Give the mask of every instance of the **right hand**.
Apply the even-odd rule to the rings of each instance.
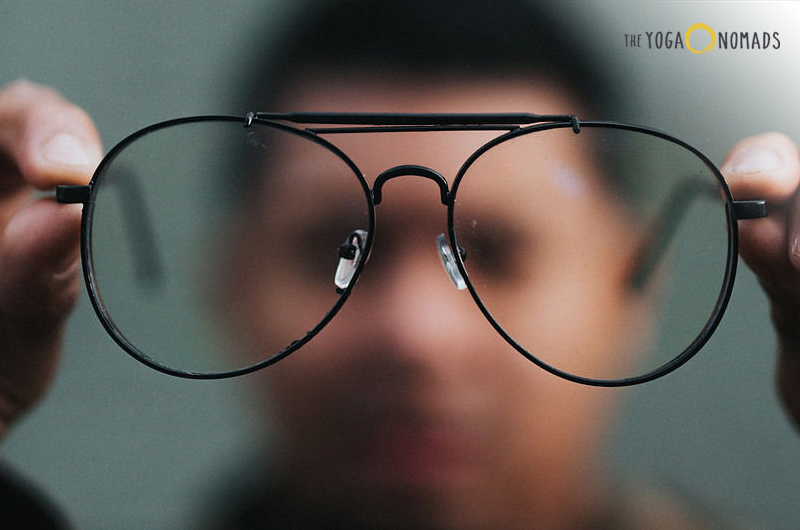
[[[66,319],[77,298],[80,287],[80,206],[57,204],[53,198],[37,198],[35,190],[50,190],[60,184],[87,184],[102,155],[99,136],[93,123],[84,111],[67,101],[53,89],[23,81],[16,81],[0,89],[0,437],[7,431],[9,425],[44,394],[57,368]]]

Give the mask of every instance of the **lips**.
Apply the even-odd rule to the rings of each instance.
[[[296,393],[281,407],[287,414],[292,443],[287,447],[294,465],[313,476],[319,488],[333,489],[354,498],[389,499],[399,494],[410,501],[434,494],[432,498],[451,492],[461,492],[466,487],[495,476],[496,442],[506,422],[505,414],[479,377],[452,370],[443,374],[427,365],[400,364],[398,357],[391,357],[394,363],[386,362],[387,356],[379,354],[358,356],[367,360],[357,366],[348,364],[335,373],[338,377],[321,378],[305,392]]]
[[[358,443],[362,448],[355,464],[361,471],[362,479],[381,490],[420,492],[433,490],[444,491],[462,487],[466,484],[478,479],[482,469],[481,464],[485,457],[480,440],[473,426],[460,417],[415,411],[405,412],[381,416],[371,425]]]

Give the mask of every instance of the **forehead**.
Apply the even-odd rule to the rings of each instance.
[[[316,69],[299,74],[285,92],[280,103],[286,110],[413,112],[531,112],[545,114],[580,114],[578,98],[569,95],[570,89],[549,79],[533,79],[529,76],[514,76],[507,74],[484,75],[468,74],[456,75],[411,73],[400,71],[390,74],[373,72],[357,69],[342,71]]]

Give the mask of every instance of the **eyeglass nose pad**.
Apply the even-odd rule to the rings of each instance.
[[[334,279],[337,293],[343,292],[349,285],[363,257],[364,246],[367,238],[367,231],[362,229],[357,229],[350,234],[345,242],[338,249],[339,260]]]
[[[437,237],[437,246],[439,255],[445,270],[451,280],[458,290],[464,290],[467,286],[463,277],[458,269],[455,257],[451,248],[444,234],[439,234]],[[462,249],[459,249],[463,260],[464,256]]]

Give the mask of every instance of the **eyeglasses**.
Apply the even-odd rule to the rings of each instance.
[[[382,204],[385,183],[399,177],[421,177],[435,182],[447,214],[447,229],[433,243],[455,288],[468,291],[489,324],[514,349],[543,369],[574,382],[604,386],[630,385],[658,378],[683,364],[705,344],[721,320],[733,287],[737,260],[737,221],[766,216],[765,200],[734,200],[719,170],[698,150],[670,135],[646,127],[606,121],[583,121],[572,115],[482,114],[250,113],[245,117],[201,116],[161,122],[134,133],[109,150],[88,186],[58,186],[57,197],[61,203],[83,203],[81,248],[84,275],[92,305],[109,335],[130,355],[161,372],[188,378],[220,378],[245,374],[274,363],[305,345],[331,321],[351,294],[370,256],[376,232],[376,208]],[[395,165],[368,177],[336,143],[343,139],[421,136],[423,146],[430,135],[463,135],[471,132],[492,135],[465,160],[450,184],[441,171],[426,165]],[[424,248],[401,254],[387,258],[375,255],[376,267],[411,267]],[[239,335],[259,325],[269,330],[257,348],[243,346]],[[381,151],[354,148],[362,158],[380,159]],[[419,300],[419,311],[425,315],[426,300]]]

